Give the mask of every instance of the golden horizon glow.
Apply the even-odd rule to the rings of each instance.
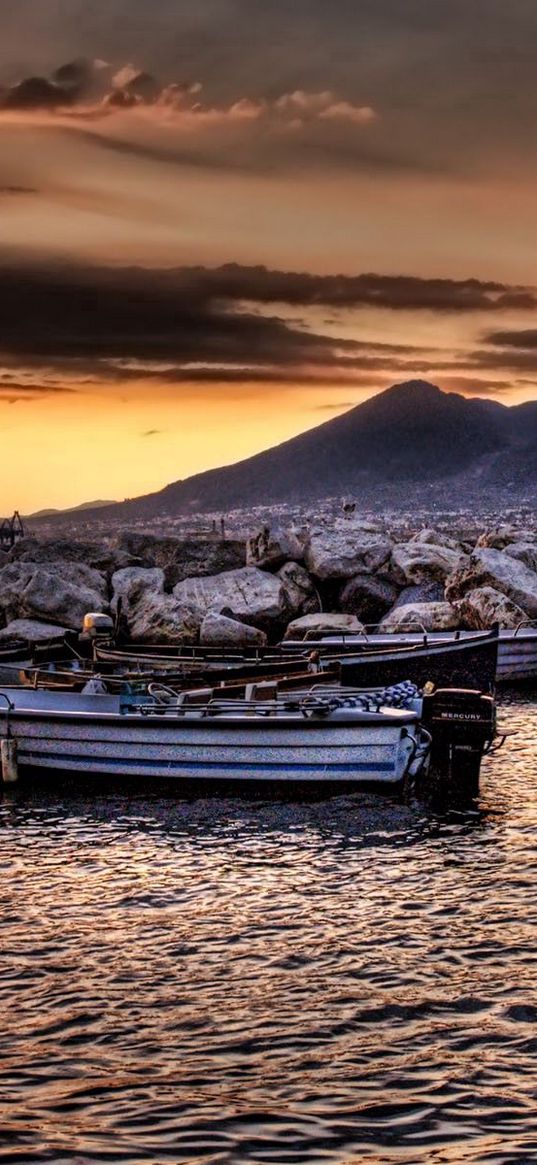
[[[0,347],[0,421],[5,441],[0,476],[0,511],[63,508],[101,497],[120,499],[158,490],[170,482],[243,459],[318,425],[396,382],[419,377],[465,395],[483,395],[510,405],[537,397],[537,359],[516,337],[531,329],[536,316],[532,287],[535,162],[530,152],[521,152],[517,169],[503,165],[513,147],[507,138],[471,153],[456,151],[447,135],[445,159],[438,153],[429,125],[428,152],[418,133],[424,107],[403,115],[377,97],[347,100],[336,84],[303,89],[298,85],[269,97],[243,94],[198,105],[194,90],[189,108],[160,100],[146,107],[117,109],[90,102],[65,111],[0,111],[0,257],[3,267],[17,270],[24,304],[24,272],[39,268],[41,272],[98,272],[87,293],[89,319],[96,306],[94,332],[68,307],[49,324],[45,297],[31,306],[16,335],[7,323]],[[145,354],[143,317],[130,325],[128,267],[147,270],[147,296],[163,292],[152,280],[157,270],[191,267],[211,271],[231,262],[248,271],[261,265],[277,273],[356,276],[369,272],[385,277],[506,285],[510,303],[497,308],[428,306],[426,289],[421,304],[335,303],[317,297],[281,303],[274,299],[214,301],[194,296],[192,330],[188,322],[188,295],[180,300],[176,344],[169,300],[164,299],[163,350],[159,348],[158,308],[152,315]],[[127,270],[117,301],[118,327],[103,337],[98,305],[108,274]],[[206,379],[189,382],[189,365],[198,365]],[[252,351],[251,380],[248,375],[248,342]],[[493,337],[510,332],[506,346]],[[168,372],[159,380],[158,360]]]

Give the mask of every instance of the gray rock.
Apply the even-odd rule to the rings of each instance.
[[[375,573],[389,560],[392,547],[390,540],[382,534],[366,532],[360,529],[354,529],[351,524],[345,524],[344,528],[321,529],[312,531],[305,552],[305,565],[316,578],[323,580],[329,579],[350,578],[361,573]]]
[[[434,545],[455,551],[460,554],[463,550],[461,543],[443,532],[438,532],[432,528],[426,527],[419,531],[410,538],[409,542],[414,543]]]
[[[491,587],[508,597],[532,619],[537,618],[537,573],[512,556],[495,549],[477,549],[470,558],[467,566],[455,572],[446,580],[445,597],[452,602],[459,601],[470,591],[485,587]]]
[[[112,609],[117,610],[118,599],[122,600],[122,610],[127,622],[129,634],[132,639],[141,642],[180,644],[197,642],[201,617],[188,606],[179,602],[173,597],[164,593],[164,571],[157,567],[150,568],[132,567],[116,572],[112,578],[113,594]]]
[[[129,627],[131,638],[135,641],[143,643],[166,644],[192,644],[197,642],[199,633],[200,621],[199,615],[170,595],[158,594],[145,590],[140,594],[135,606],[131,609],[129,617]]]
[[[36,620],[24,619],[17,619],[9,623],[0,633],[0,642],[6,644],[12,641],[22,639],[33,643],[62,637],[65,633],[65,627],[54,624],[40,622]]]
[[[394,605],[396,607],[419,603],[441,602],[444,601],[444,585],[440,582],[431,581],[413,586],[405,587],[399,595]]]
[[[306,615],[292,621],[287,628],[284,636],[284,640],[314,638],[316,634],[338,635],[343,634],[360,634],[364,629],[363,624],[354,616],[348,614],[330,613],[321,613]]]
[[[411,603],[394,608],[382,621],[378,628],[379,632],[395,632],[412,630],[419,631],[423,629],[430,631],[454,630],[460,627],[460,615],[456,608],[447,602],[432,602],[428,603]]]
[[[186,579],[175,586],[173,594],[178,602],[199,612],[202,618],[210,611],[220,613],[224,608],[230,617],[263,629],[268,625],[280,623],[285,620],[287,612],[287,596],[283,582],[279,577],[263,572],[255,567],[245,567],[238,570],[224,572],[215,576]]]
[[[264,568],[275,569],[287,561],[302,562],[307,538],[306,532],[292,529],[272,529],[267,526],[248,539],[246,550],[246,564]]]
[[[366,625],[376,625],[393,605],[397,601],[398,590],[394,585],[375,576],[364,574],[360,574],[351,579],[341,590],[338,605],[344,613],[355,615]]]
[[[496,622],[502,629],[514,629],[526,619],[524,611],[508,597],[490,586],[485,586],[469,591],[456,605],[462,622],[467,629],[483,630],[490,629]]]
[[[282,582],[285,591],[286,609],[286,617],[294,617],[319,611],[320,607],[319,597],[313,582],[305,568],[296,562],[286,562],[277,573]]]
[[[537,573],[537,544],[534,542],[517,542],[509,545],[505,548],[505,554],[516,559],[521,562],[531,570]]]
[[[112,577],[112,587],[113,595],[111,604],[113,611],[117,610],[118,598],[122,600],[124,614],[129,618],[130,614],[134,611],[142,596],[149,592],[156,596],[164,594],[164,571],[159,568],[127,567],[114,573]]]
[[[264,632],[223,615],[209,612],[202,621],[200,632],[200,644],[208,646],[234,647],[263,646],[267,644],[267,637]]]
[[[476,544],[476,550],[484,548],[502,550],[506,548],[509,544],[521,540],[519,531],[513,526],[508,524],[503,524],[492,530],[486,531],[478,537]]]
[[[464,565],[468,561],[464,555],[447,547],[429,543],[412,542],[398,544],[394,546],[391,557],[391,568],[394,579],[402,585],[420,584],[425,582],[442,581],[450,574]]]
[[[191,577],[211,576],[220,572],[244,566],[246,553],[244,541],[235,539],[185,538],[168,537],[162,538],[150,535],[124,532],[117,538],[117,548],[134,556],[147,567],[160,567],[164,572],[166,589],[171,589],[179,582]]]
[[[137,560],[123,551],[112,549],[102,543],[91,542],[87,543],[64,539],[39,539],[27,537],[16,543],[6,556],[10,562],[57,563],[61,564],[69,562],[83,563],[100,572],[109,575],[120,568],[135,564]]]
[[[90,611],[108,611],[107,583],[103,575],[82,563],[77,562],[35,563],[21,561],[10,563],[0,570],[0,610],[6,623],[21,618],[28,618],[51,622],[70,629],[81,629],[84,614]]]

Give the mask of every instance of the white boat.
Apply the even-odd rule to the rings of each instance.
[[[404,633],[363,633],[359,635],[328,635],[317,638],[310,637],[306,640],[288,640],[281,644],[286,651],[295,651],[302,647],[351,651],[358,653],[362,651],[418,646],[432,646],[470,640],[483,637],[483,631],[428,632],[424,630]],[[537,626],[522,625],[515,630],[499,630],[496,680],[500,683],[516,683],[520,681],[537,681]]]
[[[126,703],[121,696],[12,688],[0,688],[0,739],[16,742],[18,765],[23,769],[132,778],[170,778],[181,781],[309,782],[397,786],[409,776],[417,776],[426,765],[431,737],[420,722],[419,702],[410,700],[408,708],[383,707],[380,696],[370,698],[326,687],[278,697],[273,685],[256,684],[244,700],[217,699],[210,690],[170,694],[154,685],[139,703]]]

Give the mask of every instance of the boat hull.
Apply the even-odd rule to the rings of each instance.
[[[341,684],[355,686],[382,686],[395,683],[401,675],[421,688],[431,681],[436,687],[479,688],[485,692],[494,690],[497,667],[498,638],[495,633],[473,639],[464,639],[441,643],[398,645],[391,651],[381,651],[342,657],[340,672]]]
[[[343,659],[354,653],[365,661],[371,652],[417,646],[422,646],[430,650],[433,645],[445,645],[471,642],[483,637],[483,632],[463,632],[442,632],[393,634],[369,635],[366,640],[362,637],[326,637],[322,639],[308,641],[307,646],[312,649],[317,648],[332,655],[341,650]],[[524,627],[517,630],[500,630],[498,638],[498,649],[496,671],[496,683],[506,684],[522,682],[537,682],[537,629]],[[289,641],[282,645],[284,650],[295,651],[299,648],[299,641]],[[440,681],[460,682],[453,672],[448,672]],[[479,678],[477,674],[473,678],[475,683]]]
[[[419,722],[410,712],[392,723],[388,718],[364,717],[362,722],[343,717],[336,722],[322,717],[274,717],[233,713],[208,718],[196,713],[175,718],[157,711],[149,715],[120,715],[116,698],[62,695],[62,708],[54,707],[55,693],[14,690],[9,694],[15,706],[11,711],[0,709],[0,735],[10,734],[17,741],[20,768],[100,776],[187,781],[374,784],[396,786],[403,781],[413,761],[420,738]],[[96,700],[101,702],[96,712]]]

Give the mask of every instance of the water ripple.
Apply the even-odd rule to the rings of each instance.
[[[536,958],[537,750],[533,728],[537,706],[525,696],[507,695],[503,714],[514,734],[504,752],[484,763],[481,804],[472,811],[435,815],[418,803],[404,806],[361,794],[305,804],[171,798],[167,796],[19,788],[0,803],[0,1040],[1,1164],[113,1162],[206,1165],[366,1162],[406,1165],[529,1165],[537,1161],[536,1082]]]

